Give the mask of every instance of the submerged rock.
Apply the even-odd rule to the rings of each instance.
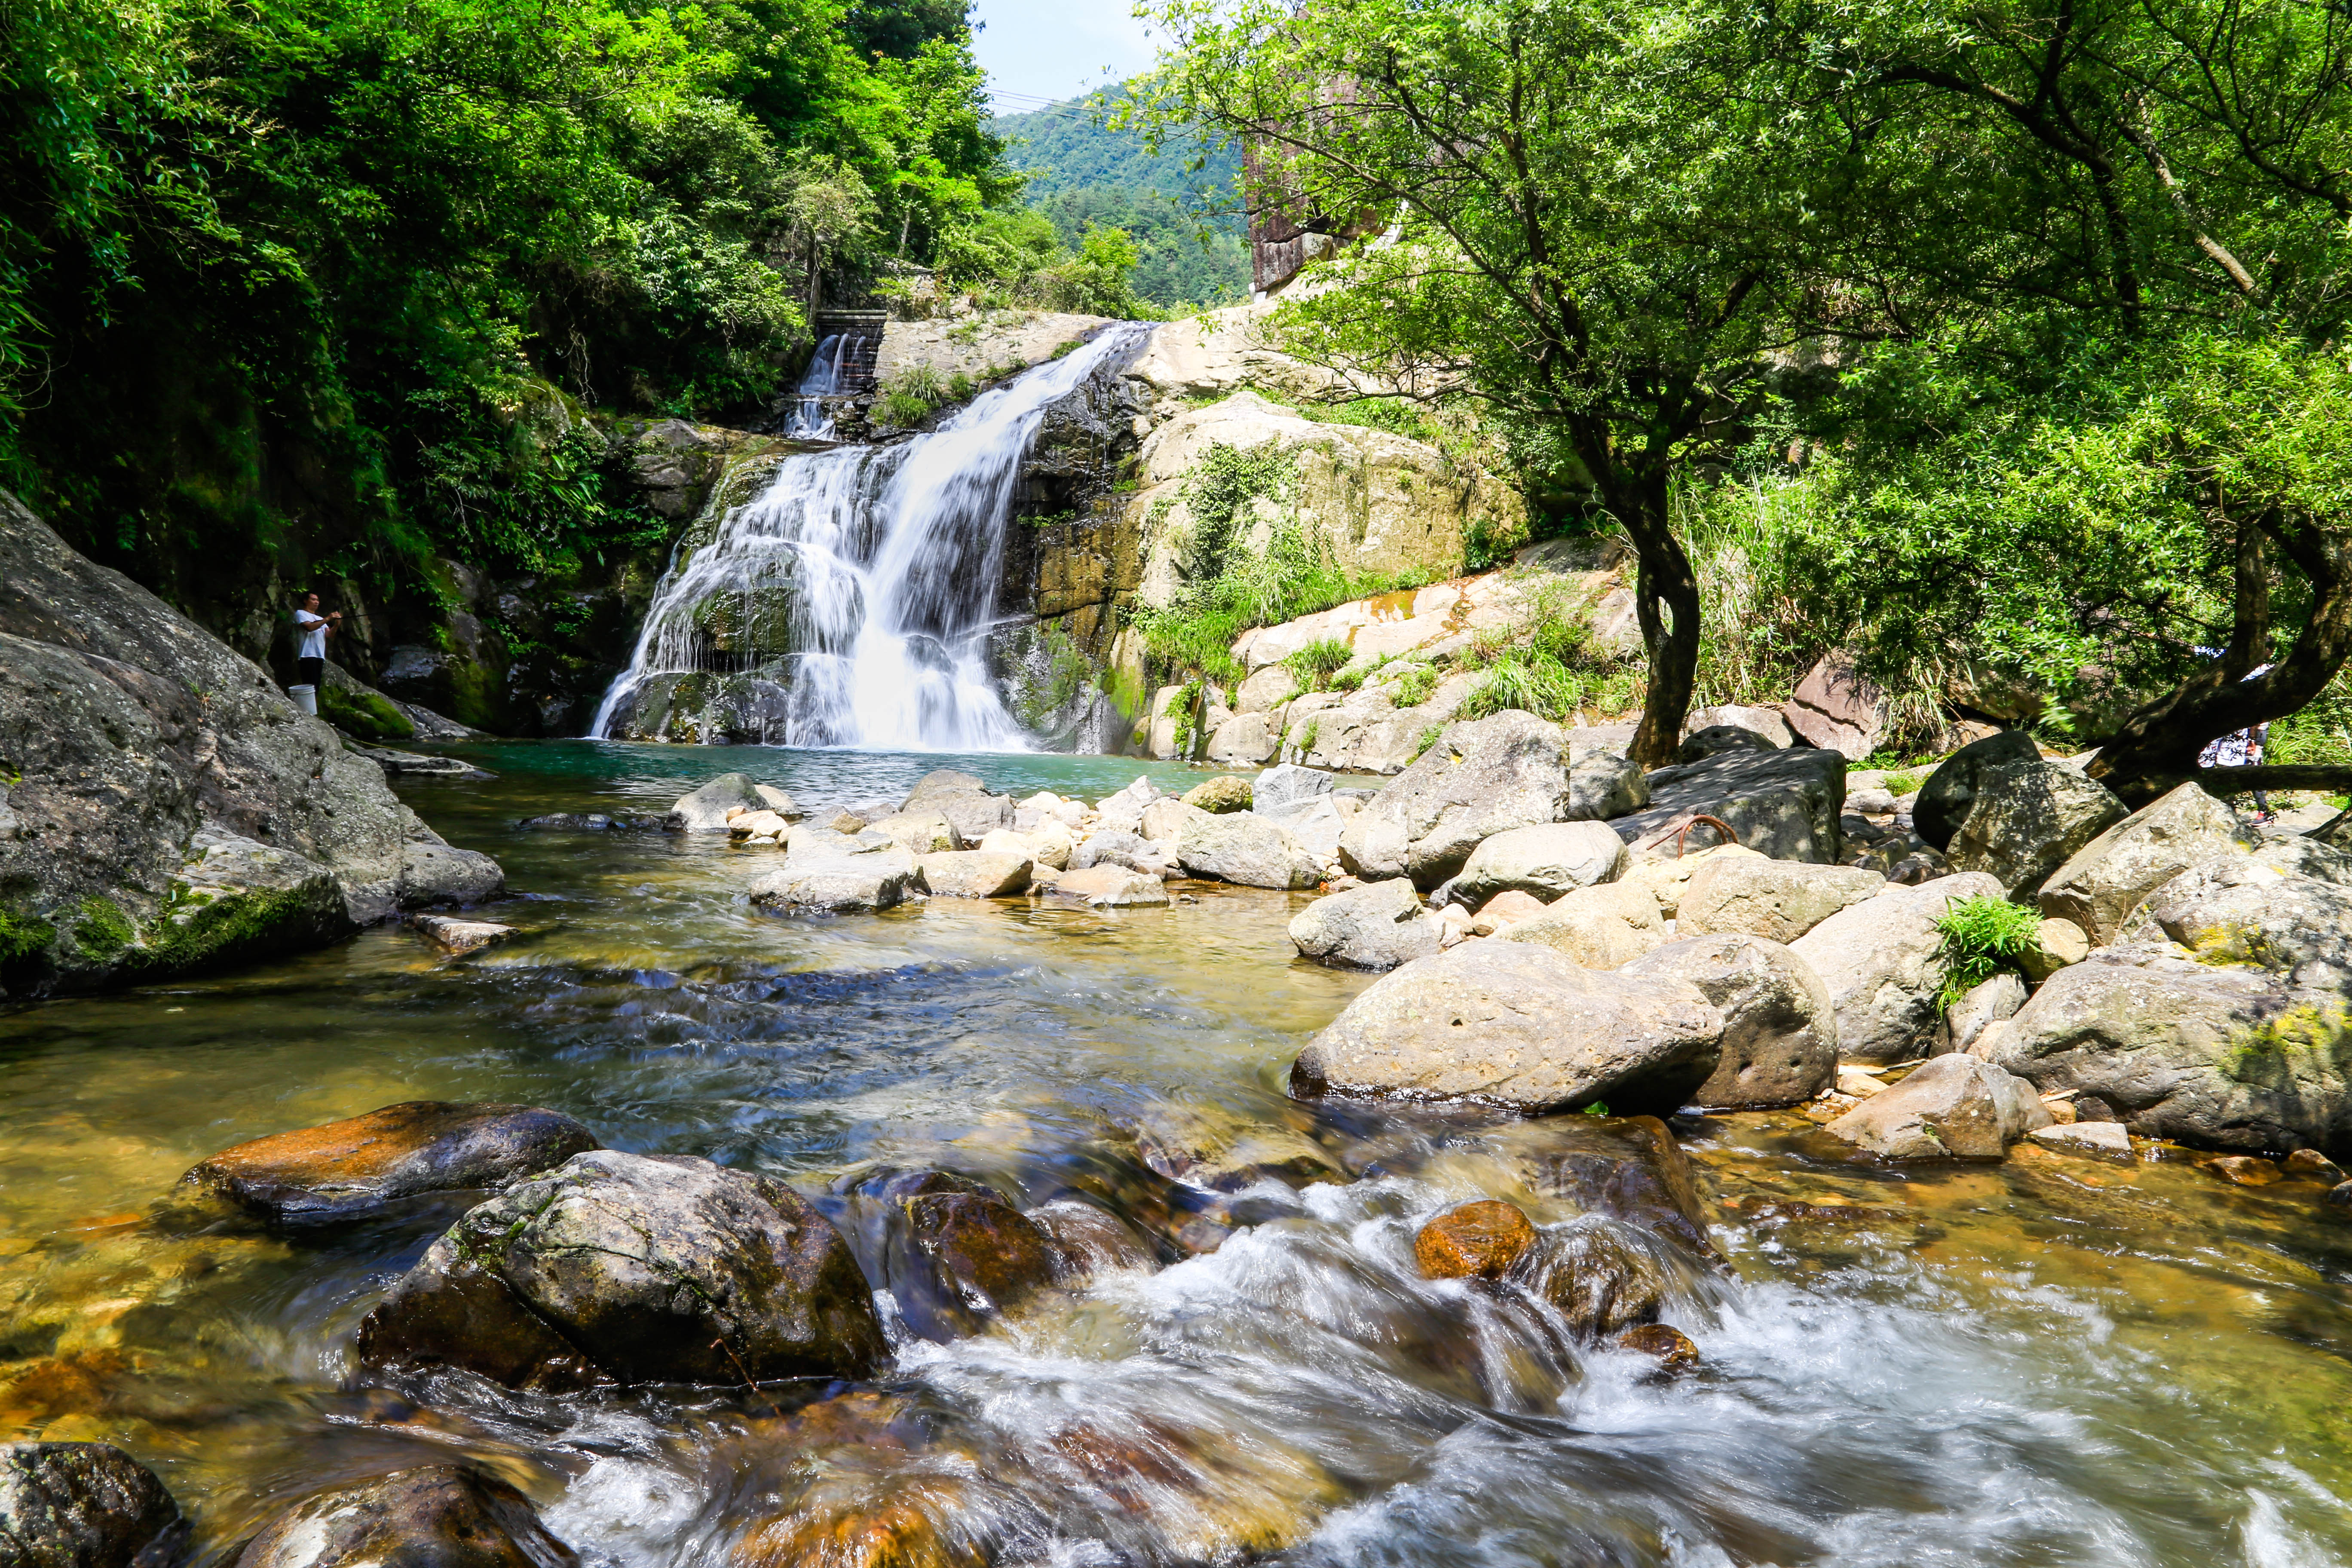
[[[1498,1280],[1537,1240],[1537,1230],[1518,1206],[1500,1200],[1483,1200],[1461,1205],[1434,1217],[1421,1227],[1414,1239],[1414,1258],[1423,1277],[1433,1279],[1469,1278]]]
[[[1079,1286],[1104,1273],[1151,1269],[1160,1261],[1155,1248],[1133,1226],[1100,1206],[1073,1199],[1060,1199],[1028,1211],[1026,1217],[1045,1235],[1055,1255],[1056,1279],[1065,1285]]]
[[[1722,1018],[1696,988],[1679,981],[1592,972],[1542,946],[1491,940],[1469,943],[1394,970],[1359,995],[1298,1057],[1291,1072],[1291,1093],[1305,1099],[1328,1092],[1481,1100],[1532,1111],[1580,1109],[1597,1100],[1676,1105],[1715,1070]]]
[[[1654,1321],[1673,1289],[1671,1274],[1647,1238],[1627,1226],[1606,1220],[1591,1220],[1547,1230],[1513,1267],[1509,1278],[1558,1310],[1574,1332],[1591,1339],[1614,1334],[1631,1326]]]
[[[1834,1006],[1826,986],[1804,960],[1783,944],[1756,936],[1732,934],[1680,939],[1622,966],[1621,973],[1670,977],[1694,985],[1724,1017],[1717,1067],[1690,1095],[1691,1103],[1713,1110],[1760,1109],[1798,1104],[1824,1091],[1835,1079],[1840,1044]]]
[[[1584,1212],[1618,1219],[1673,1240],[1704,1257],[1712,1251],[1708,1225],[1688,1161],[1664,1121],[1654,1116],[1612,1117],[1553,1117],[1512,1130],[1496,1140],[1523,1169],[1530,1190],[1573,1203]]]
[[[247,1543],[235,1560],[235,1568],[572,1568],[579,1561],[572,1550],[548,1531],[529,1500],[507,1482],[469,1465],[436,1465],[398,1471],[379,1479],[319,1494],[277,1516]]]
[[[559,1168],[471,1211],[402,1279],[360,1327],[359,1353],[364,1366],[459,1366],[510,1386],[565,1387],[596,1380],[732,1385],[802,1376],[867,1376],[887,1355],[867,1285],[850,1250],[825,1217],[783,1183],[696,1159],[600,1151],[576,1155]]]
[[[89,1442],[0,1444],[0,1563],[10,1568],[173,1568],[188,1530],[173,1500],[152,1471],[112,1444]]]
[[[1287,933],[1301,956],[1337,966],[1385,971],[1439,952],[1439,925],[1410,882],[1399,879],[1366,884],[1315,900],[1291,920]]]
[[[1659,1373],[1671,1377],[1696,1368],[1701,1360],[1696,1344],[1679,1330],[1661,1322],[1634,1325],[1617,1336],[1618,1347],[1649,1356],[1659,1363]]]
[[[421,1101],[394,1104],[347,1120],[256,1139],[215,1154],[185,1173],[180,1184],[275,1221],[298,1224],[349,1220],[376,1212],[394,1202],[431,1193],[499,1187],[600,1147],[593,1132],[571,1117],[536,1107],[501,1104]]]
[[[495,922],[467,921],[443,916],[418,916],[413,921],[417,930],[444,952],[456,956],[478,951],[515,934],[514,928]]]
[[[2053,1120],[2028,1081],[1991,1064],[1958,1054],[1934,1058],[1896,1084],[1826,1125],[1827,1133],[1888,1160],[1999,1160],[2011,1144]]]
[[[924,1337],[942,1341],[978,1331],[992,1317],[1017,1307],[1056,1279],[1059,1259],[1052,1239],[1043,1228],[992,1192],[927,1192],[902,1200],[905,1251],[894,1264],[889,1283],[910,1328]]]

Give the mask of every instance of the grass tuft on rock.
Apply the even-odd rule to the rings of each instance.
[[[1954,901],[1934,923],[1943,939],[1937,956],[1947,967],[1937,1007],[1948,1008],[1968,992],[2036,949],[2041,918],[2036,910],[1998,897],[1980,895]]]

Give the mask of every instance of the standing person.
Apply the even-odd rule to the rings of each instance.
[[[308,593],[294,616],[297,643],[296,677],[289,690],[306,712],[316,713],[316,689],[322,681],[328,639],[340,633],[341,611],[321,616],[320,595],[314,591]]]
[[[2269,725],[2268,721],[2217,738],[2206,744],[2198,763],[2202,768],[2254,766],[2263,763]],[[2256,808],[2255,822],[2267,824],[2273,819],[2264,791],[2258,787],[2252,791]],[[2252,681],[2273,667],[2266,661],[2242,679]]]

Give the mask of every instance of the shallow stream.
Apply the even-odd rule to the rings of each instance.
[[[961,765],[999,789],[1103,795],[1142,771],[1176,783],[1188,770],[1118,759],[677,749],[580,742],[464,747],[498,782],[404,784],[401,793],[454,842],[497,854],[520,897],[497,911],[520,938],[452,963],[402,928],[217,979],[0,1013],[0,1436],[114,1439],[156,1468],[197,1521],[201,1560],[218,1563],[272,1510],[330,1483],[467,1456],[520,1485],[589,1564],[1180,1563],[1273,1559],[1295,1564],[2326,1564],[2352,1560],[2352,1228],[2329,1222],[2310,1183],[2240,1191],[2181,1163],[2116,1168],[2029,1150],[2002,1166],[1891,1172],[1845,1163],[1793,1114],[1682,1122],[1727,1267],[1696,1275],[1668,1316],[1700,1349],[1698,1371],[1663,1382],[1633,1352],[1570,1342],[1497,1297],[1418,1278],[1411,1238],[1421,1219],[1465,1197],[1508,1195],[1550,1225],[1576,1215],[1527,1183],[1548,1129],[1484,1116],[1289,1103],[1279,1091],[1292,1056],[1370,979],[1296,963],[1283,931],[1300,897],[1186,883],[1196,901],[1129,911],[939,900],[874,917],[795,921],[752,910],[740,890],[775,853],[655,835],[516,832],[515,819],[550,811],[658,811],[700,778],[743,766],[814,806],[900,793],[930,766]],[[1037,1195],[1107,1148],[1144,1152],[1204,1183],[1247,1162],[1278,1171],[1225,1196],[1247,1224],[1215,1251],[1152,1273],[1116,1274],[948,1345],[908,1340],[882,1384],[817,1405],[813,1389],[524,1397],[455,1376],[385,1388],[355,1381],[349,1346],[357,1320],[453,1213],[430,1207],[326,1239],[170,1233],[149,1212],[184,1168],[229,1143],[413,1098],[529,1101],[575,1114],[615,1148],[691,1154],[782,1174],[813,1194],[868,1161],[945,1164]]]

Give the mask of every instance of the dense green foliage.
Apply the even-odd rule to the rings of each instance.
[[[1937,956],[1945,968],[1938,998],[1938,1007],[1948,1008],[1969,992],[2038,948],[2040,915],[2035,907],[1996,897],[1976,896],[1953,901],[1933,922],[1941,938]]]
[[[722,416],[764,411],[806,350],[809,294],[854,289],[891,257],[929,258],[1018,188],[985,125],[961,4],[935,0],[730,0],[709,5],[581,0],[294,0],[264,7],[226,0],[24,0],[1,30],[0,469],[79,542],[155,581],[179,558],[206,568],[292,541],[326,569],[402,574],[436,552],[533,570],[558,569],[646,527],[618,509],[604,443],[583,427],[583,407]]]
[[[1163,310],[1231,303],[1247,297],[1250,279],[1246,230],[1238,204],[1239,155],[1230,147],[1203,146],[1197,138],[1176,137],[1157,151],[1136,131],[1112,127],[1102,106],[1093,100],[1076,100],[1027,114],[999,118],[991,129],[1007,142],[1007,162],[1027,176],[1026,194],[1032,208],[1050,220],[1063,246],[1076,250],[1092,230],[1115,227],[1131,237],[1138,252],[1132,284],[1137,300]]]

